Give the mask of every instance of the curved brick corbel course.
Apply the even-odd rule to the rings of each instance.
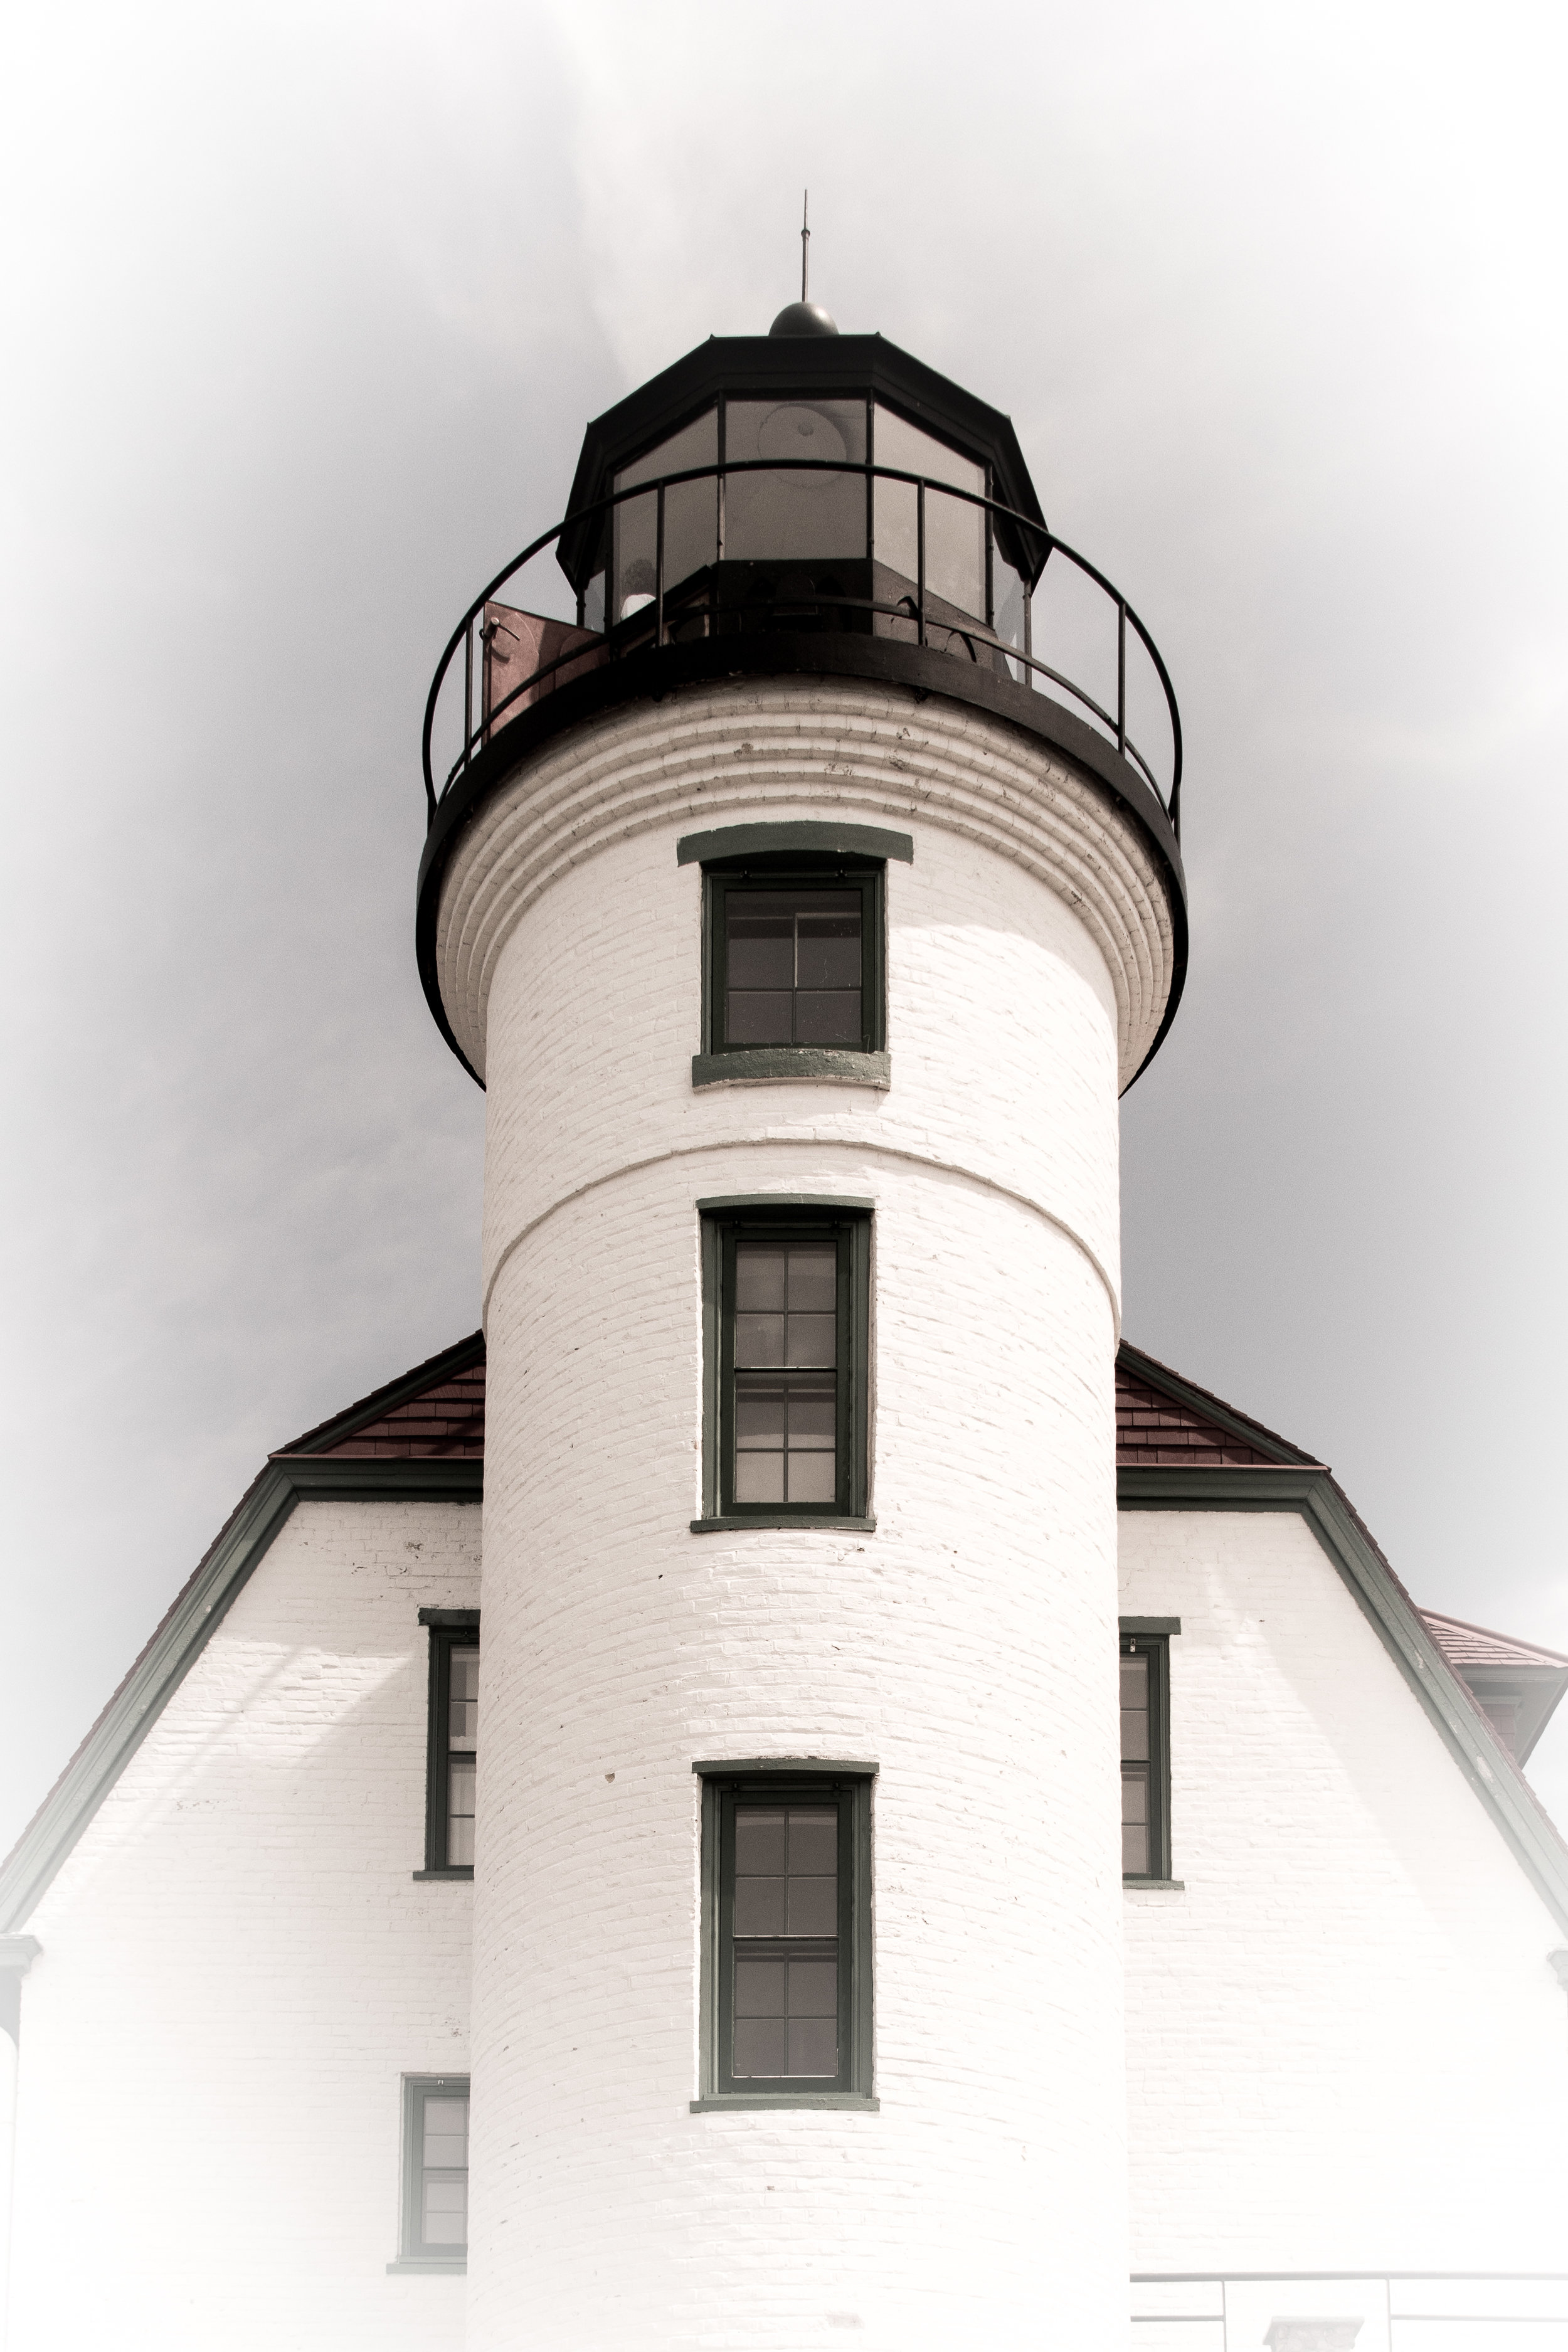
[[[1019,865],[1069,905],[1101,951],[1116,997],[1120,1085],[1134,1077],[1157,1036],[1175,977],[1175,944],[1165,886],[1151,845],[1102,787],[1017,733],[963,706],[868,684],[754,680],[637,705],[554,742],[488,801],[482,818],[456,846],[442,891],[437,956],[443,1002],[461,1049],[482,1077],[489,992],[498,961],[519,920],[557,877],[610,845],[658,826],[710,824],[735,813],[762,817],[773,806],[819,805],[826,814],[921,821],[976,842]]]

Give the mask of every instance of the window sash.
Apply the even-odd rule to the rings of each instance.
[[[704,868],[703,1050],[714,1054],[756,1052],[752,1041],[730,1038],[728,956],[730,908],[748,897],[829,890],[857,893],[859,900],[861,931],[859,1034],[856,1041],[826,1050],[879,1052],[885,1046],[885,863],[846,855],[791,856],[772,860],[763,852],[736,868],[716,866]],[[825,1049],[807,1042],[766,1046],[761,1050],[803,1055]],[[791,991],[794,1032],[803,992],[795,984]]]
[[[1146,1670],[1147,1708],[1122,1713],[1121,1758],[1123,1839],[1123,1881],[1131,1884],[1168,1881],[1172,1875],[1170,1819],[1169,1643],[1165,1634],[1122,1633],[1119,1644],[1120,1660],[1142,1660]],[[1141,1840],[1128,1832],[1137,1830],[1142,1814],[1143,1833]]]
[[[466,2264],[469,2168],[467,2160],[470,2081],[467,2075],[448,2077],[408,2076],[404,2077],[404,2147],[401,2257],[406,2261]],[[463,2163],[426,2162],[426,2109],[432,2102],[460,2104],[463,2109]],[[461,2239],[427,2235],[426,2225],[433,2212],[431,2192],[435,2191],[435,2207],[461,2211],[464,2226]],[[442,2155],[448,2153],[446,2143],[450,2135],[437,2136]]]
[[[708,1514],[772,1522],[865,1516],[868,1487],[869,1216],[863,1213],[838,1213],[826,1207],[823,1212],[750,1212],[705,1217],[706,1251],[704,1275],[710,1303],[704,1476]],[[830,1501],[737,1501],[738,1381],[736,1334],[736,1248],[767,1243],[833,1244],[836,1252],[834,1400],[835,1466],[834,1495]],[[815,1377],[809,1368],[795,1369],[802,1383]],[[790,1379],[789,1368],[781,1369],[780,1381]]]

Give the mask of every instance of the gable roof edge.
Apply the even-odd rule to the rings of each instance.
[[[1463,1681],[1447,1664],[1408,1592],[1334,1478],[1323,1467],[1282,1465],[1262,1469],[1124,1468],[1118,1473],[1118,1509],[1294,1510],[1306,1521],[1542,1899],[1568,1932],[1568,1849]]]
[[[26,1921],[300,1499],[479,1501],[482,1488],[482,1463],[476,1460],[319,1459],[307,1455],[267,1463],[173,1602],[7,1855],[0,1863],[0,1933],[13,1932]]]

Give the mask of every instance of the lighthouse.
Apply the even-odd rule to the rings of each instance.
[[[803,301],[763,334],[705,341],[588,426],[564,519],[475,599],[447,648],[425,727],[430,826],[417,888],[419,967],[435,1019],[487,1097],[482,1303],[489,1367],[478,1710],[468,2336],[470,2352],[780,2352],[839,2341],[885,2352],[1120,2344],[1128,2310],[1113,1368],[1120,1328],[1117,1103],[1170,1024],[1185,966],[1178,721],[1162,660],[1125,596],[1050,530],[1008,418],[879,335],[850,333]],[[1042,619],[1059,582],[1078,619],[1065,635]]]

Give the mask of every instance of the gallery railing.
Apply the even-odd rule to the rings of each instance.
[[[630,486],[564,518],[510,561],[475,598],[447,644],[427,698],[421,743],[428,819],[499,725],[585,668],[757,620],[756,613],[740,614],[722,602],[724,485],[740,475],[852,475],[864,478],[868,519],[877,484],[906,485],[915,492],[915,572],[908,590],[895,596],[853,595],[813,583],[808,593],[771,602],[767,616],[775,624],[795,620],[821,627],[823,614],[837,615],[837,626],[896,636],[961,660],[1001,669],[1032,688],[1042,683],[1060,689],[1145,779],[1179,834],[1183,751],[1179,710],[1165,664],[1138,613],[1098,568],[1036,520],[989,498],[901,469],[846,461],[771,458],[695,467]],[[576,544],[608,540],[617,509],[651,498],[655,505],[652,588],[618,618],[610,611],[601,632],[572,631],[574,641],[492,700],[483,690],[476,710],[476,677],[484,677],[486,609],[528,564],[571,532]],[[931,585],[929,555],[934,499],[981,510],[985,536],[985,599],[991,604],[992,551],[1004,539],[1022,557],[1013,568],[1022,590],[1019,642],[938,595]],[[1068,565],[1097,592],[1114,635],[1114,708],[1034,648],[1033,601],[1050,563]],[[667,509],[671,490],[713,480],[719,520],[713,560],[677,582],[667,579]],[[1129,652],[1142,648],[1163,698],[1170,732],[1163,778],[1129,729]],[[437,786],[432,760],[437,726],[459,677],[462,695],[460,746]],[[867,546],[861,553],[828,558],[748,552],[747,561],[793,568],[873,562],[874,541],[868,522]],[[616,603],[613,562],[603,567],[609,604]]]

